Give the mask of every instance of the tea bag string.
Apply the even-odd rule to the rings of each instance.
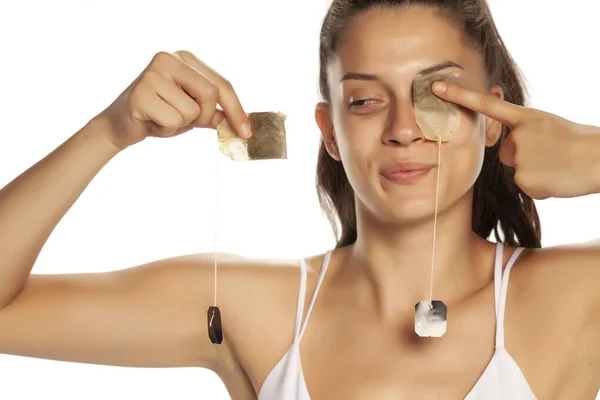
[[[437,224],[437,220],[439,201],[440,172],[441,162],[441,136],[439,134],[437,144],[438,142],[438,150],[437,173],[436,193],[435,202],[435,210],[434,219],[433,238],[432,253],[431,262],[430,285],[430,295],[429,299],[430,309],[432,308],[433,294],[433,280],[434,270],[435,256],[436,242]]]
[[[215,184],[214,188],[215,194],[214,222],[214,303],[214,307],[217,307],[217,280],[218,248],[218,217],[219,195],[219,187],[218,183],[219,179],[218,173],[219,169],[219,153],[218,150],[215,154]],[[216,141],[218,142],[218,136]]]
[[[210,341],[214,344],[221,344],[223,340],[223,334],[221,313],[217,305],[217,290],[218,242],[218,202],[219,204],[218,175],[219,154],[217,151],[215,162],[215,202],[214,225],[215,234],[214,251],[214,304],[208,308],[207,315],[208,334]]]

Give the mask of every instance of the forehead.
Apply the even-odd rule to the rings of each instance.
[[[368,70],[374,72],[385,73],[387,69],[401,70],[408,73],[419,70],[440,62],[448,60],[459,63],[467,69],[479,66],[478,54],[465,42],[462,32],[449,21],[433,9],[413,6],[407,9],[395,8],[378,8],[367,11],[357,16],[348,26],[338,44],[336,69],[338,73],[357,70]]]

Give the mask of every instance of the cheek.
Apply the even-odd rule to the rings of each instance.
[[[376,148],[377,142],[372,135],[357,131],[358,132],[346,132],[342,135],[338,136],[340,154],[344,168],[349,179],[352,184],[357,184],[359,180],[364,180],[361,176],[366,173],[369,168],[365,169],[365,165],[374,161],[374,154],[377,154],[378,149]]]
[[[444,151],[442,153],[442,169],[445,169],[446,186],[448,190],[457,191],[466,192],[475,182],[480,173],[485,152],[485,123],[484,118],[463,113],[460,127],[451,141],[446,143]]]
[[[367,175],[373,169],[371,164],[377,162],[377,154],[381,154],[381,144],[376,133],[378,129],[371,124],[354,123],[345,125],[342,121],[338,121],[338,130],[336,134],[338,145],[338,149],[345,172],[352,187],[359,193],[364,192],[370,185],[371,177]]]
[[[338,113],[334,118],[334,122],[336,129],[336,139],[338,146],[339,152],[343,162],[348,164],[348,167],[354,167],[358,164],[363,164],[380,151],[381,143],[379,138],[384,127],[380,123],[379,118],[365,118],[367,117],[355,118],[352,122],[345,118],[341,118]]]

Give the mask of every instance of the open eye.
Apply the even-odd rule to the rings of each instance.
[[[358,106],[358,107],[376,103],[381,101],[376,99],[358,99],[360,100],[355,100],[350,103],[350,107],[353,107]]]

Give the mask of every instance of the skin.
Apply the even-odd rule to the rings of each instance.
[[[512,111],[501,108],[502,91],[496,87],[487,88],[481,58],[463,43],[458,30],[428,10],[414,8],[406,12],[372,10],[360,16],[349,26],[331,70],[332,104],[316,106],[316,120],[332,156],[344,163],[357,195],[358,237],[356,244],[335,250],[300,347],[305,379],[312,399],[365,399],[464,398],[483,372],[494,352],[495,323],[493,277],[494,245],[470,232],[472,186],[480,171],[484,148],[497,142],[502,118]],[[219,347],[209,343],[206,330],[206,311],[213,301],[213,254],[181,256],[109,273],[46,275],[29,274],[39,251],[53,228],[99,170],[120,151],[151,136],[170,137],[196,127],[214,128],[227,116],[239,130],[246,119],[230,83],[188,52],[171,55],[160,53],[134,83],[111,105],[60,147],[0,191],[0,220],[11,221],[0,225],[0,353],[84,363],[138,367],[204,367],[219,374],[234,400],[255,398],[266,377],[292,343],[299,282],[298,261],[251,260],[228,254],[219,254],[219,306],[222,310],[225,341]],[[597,339],[600,335],[599,250],[597,243],[524,251],[511,272],[505,319],[505,344],[539,399],[593,399],[600,383],[600,353]],[[379,177],[380,169],[404,158],[435,164],[438,144],[425,141],[415,123],[410,95],[412,80],[421,69],[449,60],[460,63],[461,87],[452,87],[446,96],[464,105],[460,130],[443,148],[434,283],[434,297],[443,299],[450,311],[447,334],[439,339],[418,338],[413,331],[414,303],[428,297],[434,209],[435,169],[412,186],[397,186]],[[516,147],[505,149],[502,156],[515,162],[527,185],[535,188],[534,163],[521,163],[522,141],[515,139]],[[309,267],[307,299],[312,295],[323,260],[323,254],[305,258]],[[377,74],[381,81],[339,80],[347,72]],[[348,109],[348,99],[373,98],[368,107]],[[506,247],[504,253],[505,264],[515,248]],[[169,104],[159,102],[154,94],[159,93]]]

